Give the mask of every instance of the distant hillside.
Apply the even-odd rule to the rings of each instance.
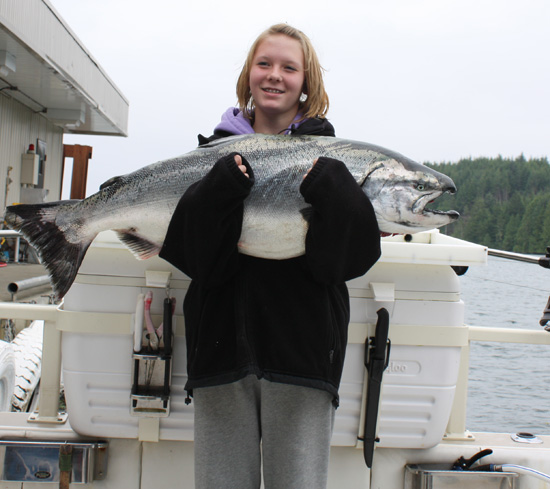
[[[454,196],[443,196],[438,201],[437,208],[444,210],[456,209],[461,215],[461,219],[441,230],[449,235],[498,249],[523,253],[544,254],[550,243],[550,166],[547,158],[526,160],[522,155],[514,160],[500,157],[492,158],[463,159],[456,163],[425,163],[429,166],[453,179],[458,189]]]

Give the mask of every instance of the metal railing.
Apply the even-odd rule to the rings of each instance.
[[[456,332],[468,337],[442,338],[434,336],[429,327],[418,327],[414,332],[414,338],[408,338],[412,333],[411,328],[394,331],[404,343],[418,341],[433,345],[443,342],[443,347],[451,340],[461,347],[461,361],[454,401],[445,436],[445,440],[474,440],[473,436],[466,429],[466,412],[467,408],[470,346],[471,341],[544,345],[550,345],[550,334],[546,331],[471,326],[462,328],[458,328]],[[35,422],[60,422],[61,418],[58,413],[61,364],[61,335],[66,325],[60,324],[62,314],[71,316],[62,310],[62,305],[35,305],[0,302],[0,319],[44,320],[44,336],[41,390],[37,416],[35,412]],[[103,326],[107,329],[123,328],[120,332],[126,331],[130,334],[130,315],[94,313],[103,317],[101,321],[94,320],[94,328],[100,330]],[[368,325],[360,325],[350,324],[350,342],[364,342],[366,335],[364,330]],[[531,260],[531,262],[540,264],[539,259]],[[109,322],[110,315],[114,317],[113,321]],[[418,337],[426,329],[424,336]],[[84,315],[91,313],[78,313]],[[77,321],[80,327],[81,322]]]
[[[445,436],[445,440],[475,440],[474,436],[466,430],[466,417],[468,394],[468,388],[470,349],[471,341],[503,343],[529,344],[534,345],[550,345],[550,333],[544,330],[526,330],[515,328],[503,328],[472,326],[468,326],[468,345],[462,347],[460,366],[458,378],[453,405]]]
[[[44,320],[42,363],[38,412],[39,416],[35,416],[36,421],[53,422],[61,421],[58,411],[59,405],[61,365],[61,332],[56,327],[59,305],[44,305],[4,302],[0,302],[0,319]]]
[[[535,345],[550,345],[550,337],[549,330],[526,330],[514,328],[503,328],[472,326],[468,326],[468,345],[462,347],[460,368],[453,406],[446,432],[445,438],[450,440],[461,439],[473,440],[474,438],[466,429],[466,416],[468,392],[469,363],[470,355],[470,343],[473,341],[503,343],[530,344]],[[544,268],[550,268],[550,246],[545,256],[534,256],[494,249],[487,250],[489,255],[515,261],[537,264]],[[541,321],[541,327],[545,317]]]
[[[35,421],[48,423],[63,421],[58,412],[61,365],[61,337],[64,326],[58,323],[64,313],[58,305],[45,305],[10,303],[0,303],[0,318],[34,320],[44,320],[44,332],[43,359],[41,383],[41,391],[38,412],[31,415]],[[462,355],[460,369],[453,407],[446,432],[445,439],[452,440],[459,439],[466,440],[475,438],[466,430],[466,414],[468,387],[469,358],[471,341],[485,341],[505,343],[516,343],[550,345],[550,334],[545,331],[470,326],[466,328],[468,332],[468,345],[462,347]],[[116,315],[116,322],[120,325],[120,315]]]

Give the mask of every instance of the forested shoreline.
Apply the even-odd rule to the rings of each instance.
[[[499,157],[487,158],[463,159],[456,163],[424,163],[428,166],[451,177],[459,190],[454,196],[446,195],[440,198],[433,205],[442,210],[456,209],[461,215],[459,220],[443,229],[442,232],[454,237],[485,245],[492,248],[523,253],[544,254],[550,243],[550,166],[547,158],[533,159],[526,160],[523,155],[513,159]]]

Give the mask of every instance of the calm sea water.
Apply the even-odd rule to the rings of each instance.
[[[550,346],[473,342],[471,349],[469,383],[467,429],[474,431],[518,432],[527,431],[536,434],[550,434]],[[465,275],[460,277],[463,299],[466,305],[465,321],[468,325],[543,330],[539,323],[547,303],[550,292],[550,270],[533,264],[512,261],[489,256],[488,265],[471,267]]]

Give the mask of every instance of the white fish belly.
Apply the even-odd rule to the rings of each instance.
[[[267,219],[259,213],[246,212],[243,219],[243,228],[238,246],[241,253],[256,257],[270,259],[284,259],[296,257],[305,253],[305,237],[307,230],[307,223],[298,213],[291,216],[287,214],[286,219]]]

